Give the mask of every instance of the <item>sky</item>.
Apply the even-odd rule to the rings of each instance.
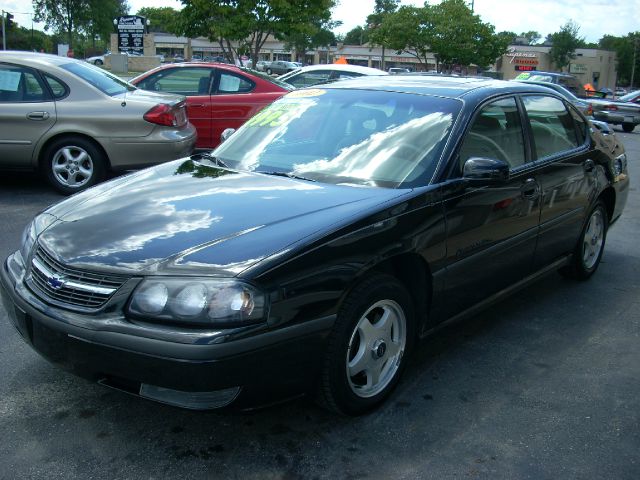
[[[539,32],[543,38],[550,33],[557,32],[567,21],[572,20],[580,26],[579,34],[589,42],[596,42],[604,35],[624,36],[630,32],[640,31],[640,0],[474,0],[474,12],[480,16],[482,21],[493,24],[497,32],[506,30],[518,33],[534,30]],[[338,0],[339,4],[333,11],[332,19],[343,21],[342,26],[336,29],[336,33],[345,33],[357,26],[364,25],[368,14],[373,11],[374,0]],[[31,14],[33,10],[28,0],[0,0],[0,9],[14,13],[16,21],[21,25],[27,27],[31,25]],[[132,15],[143,7],[158,7],[169,6],[180,10],[182,4],[177,0],[128,0]],[[422,6],[425,0],[401,0],[402,5]],[[429,0],[431,4],[439,3],[439,0]]]

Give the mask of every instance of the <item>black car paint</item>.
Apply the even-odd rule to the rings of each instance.
[[[441,162],[430,185],[409,190],[336,186],[207,166],[188,160],[162,165],[80,194],[48,210],[61,220],[43,232],[39,240],[65,263],[76,267],[126,273],[134,278],[102,311],[90,316],[47,305],[10,277],[11,257],[1,272],[6,306],[17,305],[16,324],[26,340],[49,359],[88,376],[154,384],[185,391],[203,391],[243,385],[246,399],[253,395],[268,399],[284,391],[291,393],[311,387],[318,372],[327,337],[344,298],[357,282],[375,270],[396,275],[414,297],[422,333],[513,286],[547,265],[567,260],[588,213],[597,198],[604,198],[612,221],[619,217],[627,195],[628,182],[614,182],[611,157],[598,150],[593,136],[563,157],[531,162],[513,172],[506,184],[476,185],[452,175],[448,161]],[[203,271],[220,276],[237,276],[260,286],[270,297],[270,310],[267,323],[238,328],[199,330],[128,319],[122,313],[129,295],[142,275],[201,275]],[[441,93],[462,97],[464,104],[442,158],[454,159],[469,121],[488,98],[546,92],[543,88],[495,84],[490,97],[481,88],[443,87]],[[195,222],[218,217],[227,222],[222,228],[178,229],[181,213]],[[142,236],[142,231],[150,236],[144,249],[125,240]],[[420,81],[403,87],[420,93]],[[533,182],[538,195],[526,195]],[[527,157],[531,159],[532,147],[527,141]]]

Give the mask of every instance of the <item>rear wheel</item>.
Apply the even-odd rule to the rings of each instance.
[[[99,59],[95,60],[94,64],[97,66],[99,66],[103,65],[103,61]]]
[[[268,75],[271,75],[272,73],[272,69],[268,68],[266,71]]]
[[[622,126],[623,131],[629,133],[633,131],[635,127],[635,125],[631,123],[623,123]]]
[[[604,249],[608,224],[608,217],[606,209],[602,201],[598,201],[591,212],[581,234],[579,241],[574,252],[572,264],[560,270],[562,274],[568,277],[584,280],[588,279],[598,268]]]
[[[413,306],[408,292],[396,279],[388,275],[377,275],[364,281],[351,292],[341,307],[330,338],[318,394],[318,401],[323,407],[347,415],[362,414],[380,404],[391,392],[398,383],[415,336]]]
[[[106,166],[106,160],[102,152],[90,140],[77,136],[71,136],[58,139],[51,144],[44,153],[44,160],[42,165],[45,175],[52,186],[62,193],[71,194],[81,191],[97,183],[104,177]]]

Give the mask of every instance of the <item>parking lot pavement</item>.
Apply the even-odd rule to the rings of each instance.
[[[361,418],[347,418],[330,415],[303,399],[250,413],[197,413],[155,404],[89,383],[48,364],[21,341],[0,310],[0,479],[27,478],[67,479],[72,478],[153,478],[298,479],[326,478],[413,479],[479,478],[502,479],[640,479],[640,343],[640,253],[636,245],[640,234],[640,197],[634,179],[640,178],[640,131],[625,135],[615,128],[627,148],[633,182],[624,217],[610,230],[600,271],[588,282],[578,283],[552,275],[474,317],[451,326],[420,343],[394,396],[381,409]],[[0,256],[4,258],[17,247],[23,227],[36,212],[60,198],[34,176],[0,175]]]

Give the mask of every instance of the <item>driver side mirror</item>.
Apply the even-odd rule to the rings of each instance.
[[[221,143],[227,140],[236,130],[233,128],[226,128],[222,133],[220,138],[221,142]]]
[[[478,184],[482,184],[493,185],[507,182],[509,179],[509,174],[510,168],[509,164],[501,160],[479,157],[472,157],[465,162],[463,168],[463,179]]]

